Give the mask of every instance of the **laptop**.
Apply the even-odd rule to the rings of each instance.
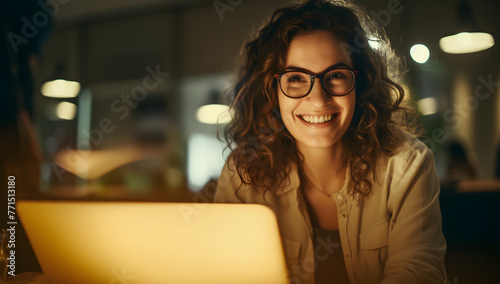
[[[288,283],[286,266],[276,218],[272,210],[262,205],[248,204],[221,204],[189,203],[76,201],[32,201],[24,200],[17,203],[18,213],[46,278],[51,283],[104,283],[108,284],[161,283]]]

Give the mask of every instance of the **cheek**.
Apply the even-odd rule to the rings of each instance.
[[[291,99],[287,97],[282,94],[279,94],[279,105],[281,116],[284,122],[287,123],[287,121],[289,121],[293,120],[294,114],[294,112],[297,107],[299,103],[297,100]]]
[[[287,119],[287,115],[289,112],[289,102],[288,104],[287,99],[280,91],[278,94],[278,100],[281,117],[283,118],[283,120]]]
[[[356,97],[355,93],[353,93],[345,97],[346,101],[344,102],[345,106],[345,107],[348,111],[348,112],[352,114],[354,111],[356,103]]]

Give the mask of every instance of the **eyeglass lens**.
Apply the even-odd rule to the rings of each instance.
[[[323,87],[330,95],[337,96],[341,96],[345,95],[351,91],[353,87],[355,78],[353,71],[346,69],[334,69],[325,74],[322,81]],[[288,97],[303,97],[310,91],[313,81],[308,73],[297,71],[289,71],[282,74],[280,82],[282,90]]]

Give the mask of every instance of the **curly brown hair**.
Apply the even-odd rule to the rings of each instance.
[[[349,54],[355,69],[359,71],[356,84],[356,106],[352,121],[342,140],[346,157],[346,166],[350,166],[350,176],[355,185],[354,192],[365,195],[370,193],[377,161],[380,155],[393,155],[400,143],[401,133],[414,131],[416,123],[416,114],[414,110],[401,104],[406,93],[403,88],[391,78],[399,74],[403,64],[390,48],[389,41],[383,28],[361,7],[350,2],[314,0],[278,9],[260,30],[255,38],[247,43],[244,48],[244,60],[237,83],[233,90],[233,121],[226,127],[225,138],[229,146],[236,145],[229,156],[243,182],[274,191],[282,182],[288,179],[289,167],[290,162],[300,163],[303,159],[296,147],[295,141],[282,122],[278,106],[277,82],[274,75],[284,70],[286,51],[293,38],[298,35],[315,31],[329,31],[342,41],[341,46]],[[369,39],[377,41],[381,47],[375,51],[369,44]]]

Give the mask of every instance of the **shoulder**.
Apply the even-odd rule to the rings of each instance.
[[[399,145],[394,154],[386,159],[388,163],[389,162],[397,163],[402,166],[409,165],[417,163],[429,162],[433,161],[433,153],[426,145],[413,135],[405,133],[401,135],[401,139]]]
[[[236,193],[243,187],[245,186],[245,184],[238,173],[233,159],[232,160],[231,155],[226,161],[224,166],[219,177],[217,184],[217,188],[215,198],[215,202],[229,202],[228,197],[232,196],[236,197]]]
[[[436,170],[435,169],[434,159],[432,151],[422,142],[417,138],[410,134],[402,134],[399,146],[393,155],[389,156],[384,156],[380,158],[377,164],[377,179],[382,182],[389,180],[394,184],[403,180],[413,179],[417,176],[424,174],[434,174]]]
[[[255,203],[264,204],[266,203],[264,199],[265,189],[254,185],[244,181],[240,174],[238,172],[237,167],[234,161],[230,156],[226,161],[219,178],[215,195],[214,202],[221,203]]]

